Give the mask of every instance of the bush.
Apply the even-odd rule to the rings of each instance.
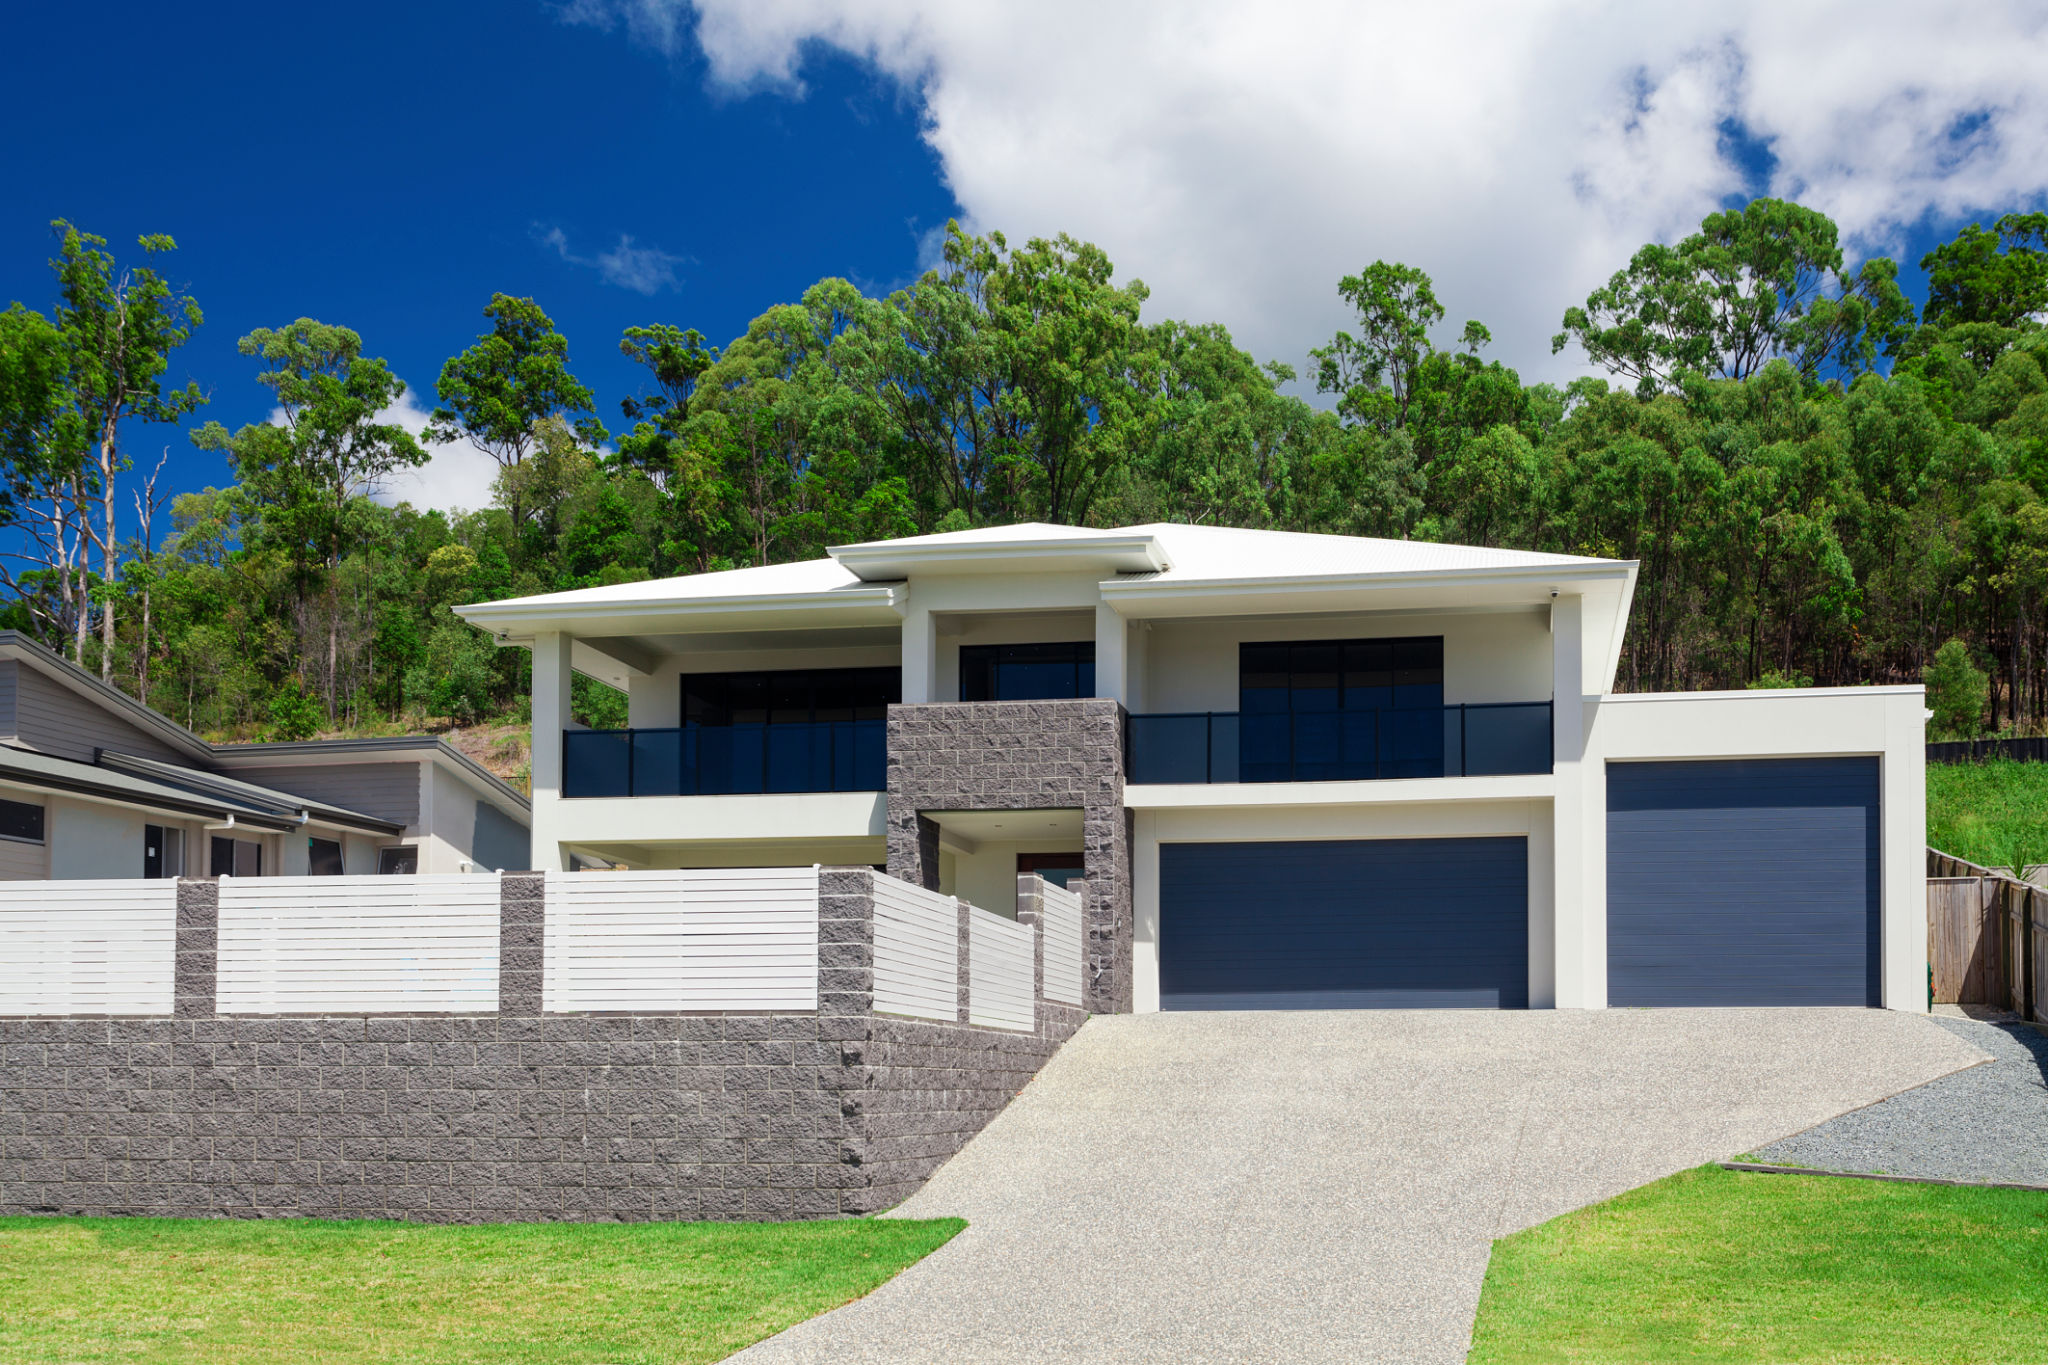
[[[1932,663],[1923,669],[1923,681],[1927,690],[1927,705],[1933,714],[1927,725],[1930,736],[1937,739],[1970,739],[1980,733],[1988,699],[1988,675],[1972,662],[1967,646],[1960,639],[1951,639],[1939,648]]]
[[[269,720],[266,737],[273,741],[301,741],[312,738],[318,731],[324,718],[324,711],[318,702],[307,694],[296,677],[272,693],[268,706]]]

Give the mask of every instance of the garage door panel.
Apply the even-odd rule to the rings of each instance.
[[[1608,961],[1610,1005],[1876,1005],[1879,988],[1879,882],[1878,767],[1875,758],[1612,764],[1608,770]]]
[[[1488,838],[1166,845],[1161,848],[1161,1005],[1168,1009],[1523,1007],[1527,1004],[1527,840]]]

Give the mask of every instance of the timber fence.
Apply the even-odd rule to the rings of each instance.
[[[1928,951],[1932,1003],[1983,1004],[2012,1011],[2027,1020],[2048,1019],[2048,992],[2040,984],[2048,974],[2048,892],[1998,871],[1969,863],[1932,848],[1928,850]]]

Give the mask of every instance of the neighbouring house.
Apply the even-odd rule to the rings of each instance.
[[[1101,530],[1031,524],[838,547],[816,560],[457,607],[470,622],[533,652],[532,822],[534,866],[684,869],[866,865],[1000,914],[1012,913],[1019,873],[1083,879],[1091,1010],[1397,1006],[1926,1005],[1923,699],[1919,687],[1616,695],[1636,568],[1633,562],[1423,543],[1164,524]],[[631,729],[595,732],[570,723],[572,671],[626,690]]]
[[[0,632],[0,880],[284,876],[517,869],[528,867],[528,801],[480,765],[434,737],[214,745],[16,632]]]

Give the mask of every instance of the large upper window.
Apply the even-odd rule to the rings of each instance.
[[[1443,704],[1443,642],[1441,636],[1357,640],[1243,643],[1240,647],[1240,710],[1245,713],[1301,712],[1440,708]]]
[[[963,702],[1089,698],[1095,696],[1094,641],[964,646],[959,651],[960,697]]]
[[[901,700],[901,669],[894,667],[692,674],[682,676],[682,715],[685,726],[779,725],[818,722],[886,719],[886,706]]]

